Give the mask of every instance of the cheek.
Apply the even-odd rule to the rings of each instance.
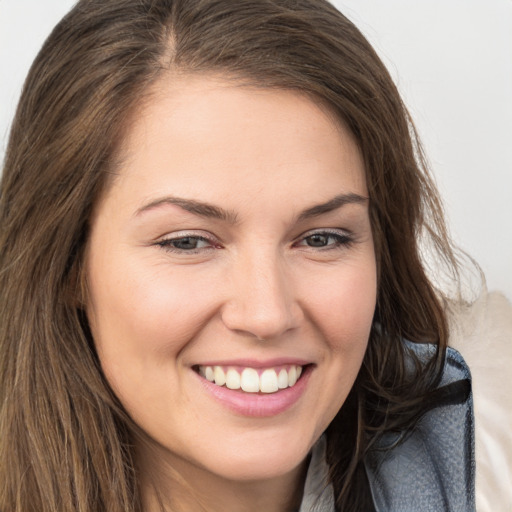
[[[116,260],[116,266],[93,261],[89,267],[89,287],[91,300],[88,309],[88,315],[99,356],[103,366],[114,364],[119,367],[124,362],[127,368],[139,367],[152,362],[174,361],[188,341],[201,329],[214,310],[212,291],[203,279],[191,279],[183,272],[172,274],[167,267],[160,265],[144,265]]]
[[[172,275],[161,266],[132,265],[116,260],[116,265],[96,265],[94,260],[89,268],[89,287],[91,300],[87,311],[91,330],[102,369],[113,390],[135,421],[142,425],[147,423],[146,411],[160,411],[165,403],[171,406],[178,406],[183,393],[181,375],[183,371],[180,361],[185,348],[203,327],[214,310],[211,291],[205,290],[206,285],[179,275]],[[176,394],[166,394],[168,389],[176,389]]]
[[[316,276],[309,288],[308,308],[311,313],[313,321],[321,332],[333,352],[355,353],[359,354],[364,353],[372,324],[375,309],[377,284],[375,263],[373,257],[369,257],[367,261],[333,270],[332,274],[326,273],[322,276]]]
[[[176,369],[180,369],[180,361],[188,344],[204,326],[215,310],[214,298],[204,279],[190,279],[188,275],[170,273],[168,266],[132,264],[128,261],[116,260],[116,264],[101,264],[106,261],[91,260],[89,267],[89,279],[90,301],[87,310],[91,330],[102,368],[113,389],[129,410],[135,410],[134,401],[152,404],[157,398],[159,389],[168,389],[180,385]],[[149,385],[148,376],[154,386],[150,389],[141,382]]]
[[[320,333],[323,344],[319,366],[322,375],[321,392],[317,394],[318,418],[316,434],[320,435],[330,423],[343,405],[354,383],[361,366],[367,346],[374,314],[376,299],[376,276],[374,260],[371,253],[367,260],[355,262],[349,265],[340,265],[324,273],[318,272],[315,279],[310,280],[308,305],[304,308],[309,312],[309,317],[317,333]]]

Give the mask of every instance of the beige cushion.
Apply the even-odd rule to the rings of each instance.
[[[469,366],[472,375],[475,417],[476,493],[477,512],[512,512],[512,306],[501,293],[482,293],[479,299],[470,306],[458,306],[453,308],[450,345],[459,351]]]

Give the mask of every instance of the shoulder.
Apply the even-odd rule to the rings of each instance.
[[[475,510],[474,481],[474,421],[470,371],[463,357],[454,349],[448,349],[438,398],[417,423],[413,431],[390,433],[383,437],[365,458],[365,465],[375,505],[377,511],[411,512],[421,506],[421,510],[460,511],[470,512]],[[436,350],[434,346],[404,342],[420,359],[427,358]]]
[[[512,393],[512,305],[499,293],[483,294],[473,304],[453,304],[450,310],[451,335],[440,389],[450,389],[445,402],[429,410],[422,418],[413,432],[388,434],[367,457],[366,466],[377,510],[409,511],[418,509],[418,502],[424,510],[497,512],[512,510]],[[428,345],[405,343],[421,359],[427,359],[436,348]],[[464,388],[469,385],[469,392],[464,400]]]

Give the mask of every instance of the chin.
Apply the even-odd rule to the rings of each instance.
[[[244,482],[261,481],[283,477],[297,470],[306,459],[314,442],[306,442],[307,436],[300,438],[292,439],[287,435],[285,439],[262,440],[255,440],[251,443],[247,441],[243,443],[243,447],[235,446],[226,446],[222,453],[218,453],[219,447],[215,450],[216,454],[207,461],[203,462],[202,467],[208,471],[228,480]]]

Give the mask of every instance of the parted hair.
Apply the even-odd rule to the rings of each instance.
[[[116,151],[132,115],[143,104],[153,84],[165,75],[218,73],[257,87],[301,91],[325,105],[350,128],[364,158],[371,221],[378,269],[378,297],[368,349],[351,394],[327,430],[328,460],[338,511],[365,511],[368,497],[363,465],[366,454],[384,432],[411,429],[422,413],[422,400],[437,384],[443,362],[448,333],[443,297],[428,279],[419,244],[427,242],[436,256],[457,277],[457,266],[444,223],[442,209],[412,123],[392,79],[374,50],[354,25],[325,0],[80,0],[54,29],[35,60],[27,78],[10,133],[0,190],[0,509],[5,512],[142,512],[134,450],[137,428],[115,396],[102,373],[79,296],[85,279],[82,270],[91,210],[115,171]],[[436,344],[437,350],[430,363],[406,370],[405,339]]]

